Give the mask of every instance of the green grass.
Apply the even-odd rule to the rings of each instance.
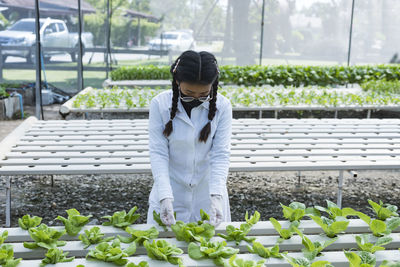
[[[47,82],[50,83],[59,88],[65,90],[69,92],[73,92],[77,91],[77,71],[70,71],[50,70],[46,72]],[[36,78],[35,70],[3,70],[4,82],[8,83],[23,82],[35,82]],[[85,71],[83,75],[84,77],[84,87],[90,86],[94,87],[101,88],[106,76],[106,72],[90,71]],[[42,73],[42,78],[44,81],[44,77]]]

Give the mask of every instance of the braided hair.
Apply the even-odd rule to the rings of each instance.
[[[172,88],[173,92],[172,101],[172,108],[170,114],[170,119],[166,124],[163,133],[167,138],[173,130],[173,126],[172,121],[176,115],[179,98],[179,92],[178,83],[185,82],[205,85],[212,84],[212,98],[209,104],[208,123],[203,128],[200,133],[199,140],[201,142],[206,142],[211,131],[211,122],[213,119],[217,110],[216,105],[218,85],[219,81],[218,77],[219,73],[217,62],[215,57],[210,53],[205,51],[199,52],[189,50],[182,53],[171,66],[170,71],[172,75]]]

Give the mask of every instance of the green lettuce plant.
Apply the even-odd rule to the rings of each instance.
[[[385,260],[385,262],[384,260],[380,266],[381,267],[400,267],[400,261],[392,262],[394,261],[389,261]]]
[[[350,265],[348,266],[353,267],[375,267],[376,263],[376,258],[374,254],[365,251],[357,252],[344,251],[345,256],[346,256],[349,261]]]
[[[347,229],[349,222],[346,218],[342,217],[338,217],[334,220],[327,218],[323,216],[320,217],[316,216],[310,216],[310,218],[320,226],[328,237],[333,238],[337,236],[337,234],[344,232]]]
[[[306,208],[306,207],[303,203],[297,202],[293,202],[288,205],[290,206],[286,206],[281,203],[280,204],[282,208],[284,218],[285,218],[291,222],[300,220],[307,214],[315,215],[316,216],[320,216],[319,212],[315,208],[309,207],[311,208]]]
[[[149,266],[148,262],[144,261],[139,262],[141,263],[136,264],[131,262],[126,265],[125,267],[149,267]]]
[[[136,243],[132,243],[128,248],[124,249],[121,248],[119,239],[116,239],[110,244],[106,242],[103,242],[98,245],[87,254],[86,258],[90,258],[106,262],[111,262],[117,265],[121,266],[126,265],[129,261],[125,258],[133,255],[136,251]]]
[[[13,246],[9,244],[5,244],[0,247],[0,264],[1,266],[10,267],[14,267],[18,265],[22,259],[22,258],[15,259],[14,257],[14,253]]]
[[[286,261],[294,267],[333,267],[333,266],[330,262],[326,261],[320,261],[312,262],[306,258],[300,257],[302,258],[295,258],[285,255],[283,255]]]
[[[215,228],[211,224],[201,221],[195,222],[185,223],[181,221],[177,221],[176,224],[172,225],[171,226],[172,231],[174,232],[177,240],[187,242],[187,243],[195,241],[200,241],[200,238],[203,238],[207,240],[211,239],[215,234]]]
[[[197,260],[208,258],[213,260],[214,264],[218,266],[223,266],[223,259],[229,258],[233,255],[238,253],[240,249],[236,249],[229,247],[227,247],[227,243],[225,241],[219,242],[211,242],[201,239],[201,241],[198,245],[198,243],[191,242],[188,247],[188,253],[191,258]]]
[[[111,216],[103,216],[102,218],[110,220],[107,222],[105,222],[101,225],[106,226],[112,226],[120,228],[124,228],[133,224],[136,220],[140,218],[140,214],[135,214],[137,208],[135,205],[127,214],[125,210],[116,212]]]
[[[335,220],[337,216],[338,217],[343,217],[352,216],[356,215],[357,212],[354,209],[350,208],[342,208],[344,209],[339,208],[336,204],[328,200],[326,200],[327,204],[327,208],[319,206],[315,206],[316,209],[322,212],[326,212],[329,216],[329,218]]]
[[[371,235],[367,234],[363,234],[355,237],[358,247],[363,251],[365,251],[373,254],[377,251],[386,249],[382,246],[389,244],[394,240],[392,238],[388,236],[384,236],[377,239],[375,243],[375,244],[370,241],[371,237]]]
[[[218,235],[228,241],[235,241],[237,246],[242,241],[246,241],[246,242],[251,243],[257,238],[253,237],[248,237],[247,235],[250,231],[252,226],[246,223],[244,223],[240,225],[240,228],[237,228],[231,225],[226,226],[226,235],[224,234],[219,233]]]
[[[248,217],[248,212],[246,212],[245,217],[246,223],[242,223],[239,228],[237,228],[231,225],[226,226],[226,235],[224,234],[219,234],[217,235],[221,237],[228,241],[235,241],[238,246],[242,240],[251,243],[257,238],[253,237],[248,237],[247,235],[250,231],[253,225],[254,225],[259,221],[260,217],[260,213],[256,210],[253,215],[249,218]]]
[[[378,219],[384,221],[389,218],[392,217],[398,217],[399,215],[397,212],[397,206],[389,204],[385,204],[381,201],[379,201],[379,204],[371,200],[368,200],[368,202],[375,213]]]
[[[71,236],[76,236],[87,223],[89,223],[89,219],[93,216],[92,215],[86,216],[80,215],[79,211],[75,209],[70,209],[66,211],[68,215],[68,219],[58,215],[56,219],[62,221],[65,227],[67,234]]]
[[[0,237],[0,245],[4,243],[8,237],[8,231],[6,230],[4,231],[3,231]]]
[[[30,215],[24,215],[23,217],[18,219],[18,223],[21,229],[22,228],[23,230],[27,230],[33,227],[39,226],[43,218],[35,216],[31,217]]]
[[[55,248],[51,248],[53,249],[49,249],[45,255],[45,257],[42,261],[40,265],[41,267],[46,265],[49,264],[53,264],[65,262],[70,262],[74,260],[76,258],[74,257],[67,258],[68,252],[66,252],[64,253],[61,249]]]
[[[265,260],[256,261],[250,260],[246,260],[239,258],[237,258],[237,255],[233,255],[232,257],[226,260],[224,260],[224,267],[262,267],[266,266],[265,264]]]
[[[66,245],[66,241],[60,241],[59,238],[65,234],[67,230],[63,230],[59,231],[53,228],[51,228],[46,225],[42,223],[42,224],[37,227],[33,228],[31,228],[28,230],[30,237],[35,241],[33,242],[24,242],[24,247],[27,248],[31,249],[35,249],[39,247],[47,249],[55,248],[57,247]]]
[[[304,247],[302,250],[304,257],[310,261],[311,262],[317,257],[322,255],[322,250],[323,250],[332,244],[338,239],[336,238],[330,238],[332,239],[326,241],[320,242],[319,241],[313,242],[299,230],[297,228],[296,231],[298,234],[302,239],[302,243]]]
[[[168,231],[167,227],[161,220],[159,212],[158,214],[154,209],[153,211],[153,217],[154,221],[158,223],[158,225],[162,227],[165,230],[163,231]]]
[[[94,244],[98,244],[102,242],[106,242],[110,241],[115,238],[113,237],[104,238],[105,234],[101,233],[101,231],[99,227],[95,226],[88,230],[86,230],[85,229],[84,234],[79,235],[79,239],[83,242],[85,246],[84,247],[85,249],[89,247],[90,245]]]
[[[247,246],[249,252],[255,254],[259,255],[260,257],[267,258],[283,258],[282,253],[279,252],[279,244],[276,244],[272,247],[264,247],[261,243],[254,241],[253,240],[252,246]]]
[[[175,246],[164,240],[153,240],[151,244],[147,239],[143,244],[146,249],[148,257],[152,259],[169,262],[170,263],[176,265],[183,266],[182,260],[179,256],[183,254],[183,251]]]
[[[118,235],[117,237],[119,238],[121,242],[126,243],[130,243],[135,242],[139,245],[142,245],[145,240],[148,240],[157,238],[159,234],[158,230],[154,227],[149,228],[151,229],[145,230],[136,230],[132,228],[128,227],[124,230],[131,235],[131,237],[127,237]]]
[[[357,216],[366,223],[369,227],[374,236],[380,237],[386,235],[390,234],[393,231],[400,226],[400,217],[393,217],[384,221],[377,219],[373,219],[367,215],[361,212],[357,212]]]
[[[283,239],[290,239],[295,232],[300,223],[297,221],[296,220],[292,222],[291,223],[288,229],[282,229],[282,227],[280,223],[274,218],[271,217],[270,220],[274,228],[279,234],[282,240]],[[280,241],[282,241],[281,239]]]

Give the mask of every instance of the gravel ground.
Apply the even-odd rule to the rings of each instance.
[[[13,178],[12,187],[12,225],[17,227],[17,219],[26,214],[41,216],[44,222],[50,225],[60,225],[59,221],[53,219],[59,215],[66,216],[65,209],[76,208],[84,215],[92,214],[96,220],[92,223],[98,224],[102,222],[101,216],[109,215],[118,210],[128,210],[137,204],[141,217],[138,223],[145,223],[148,205],[147,200],[152,184],[152,175],[86,175],[72,176],[54,175],[54,186],[51,185],[51,176],[17,176]],[[257,210],[261,213],[261,220],[267,220],[271,216],[282,220],[282,213],[278,203],[288,204],[292,201],[299,201],[311,205],[325,205],[326,199],[336,202],[337,186],[337,172],[301,172],[304,177],[299,185],[295,172],[264,172],[262,173],[230,173],[228,181],[232,217],[232,221],[243,221],[246,210],[250,212]],[[351,178],[349,174],[345,174],[343,197],[343,206],[348,206],[372,215],[368,207],[367,200],[382,201],[400,206],[400,171],[364,171],[359,173],[359,178]],[[5,207],[4,189],[0,200],[3,211]],[[1,182],[4,188],[6,177],[2,177]],[[2,212],[0,219],[4,226],[4,216]]]

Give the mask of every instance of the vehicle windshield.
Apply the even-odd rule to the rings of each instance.
[[[167,33],[163,33],[162,36],[163,39],[176,39],[178,38],[178,34]]]
[[[11,31],[19,31],[35,33],[35,21],[19,21],[17,22],[8,29]],[[40,22],[40,28],[42,27],[43,23],[44,22]]]

